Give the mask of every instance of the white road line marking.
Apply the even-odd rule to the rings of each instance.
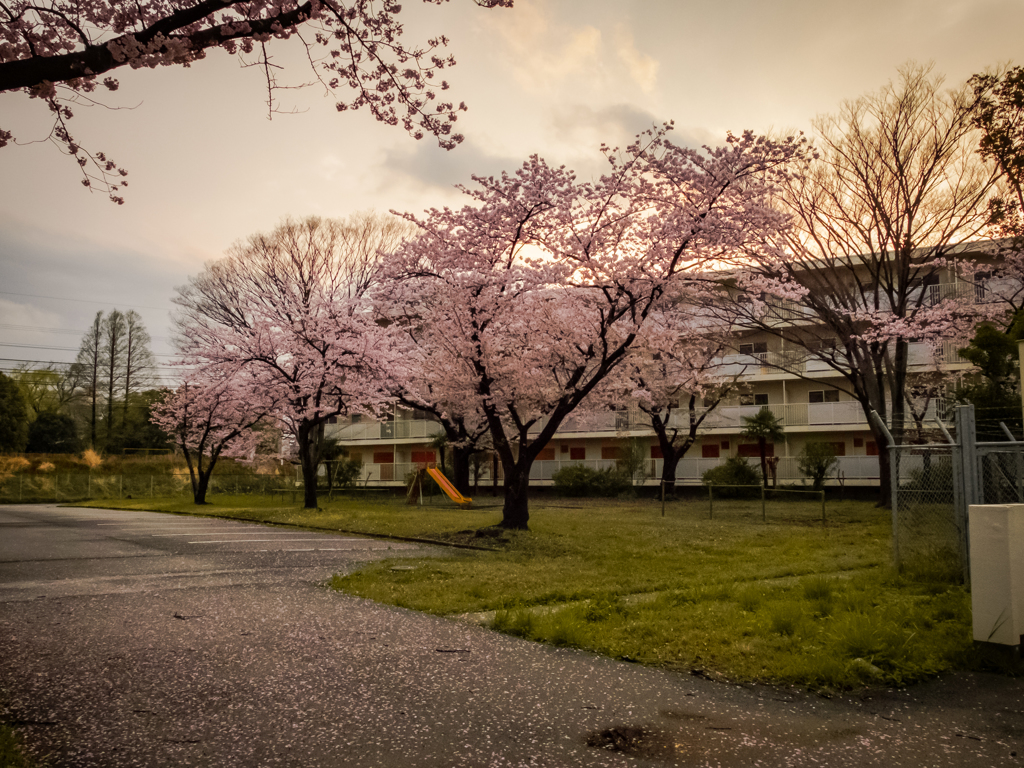
[[[293,541],[322,541],[322,539],[294,539],[284,540],[262,539],[249,539],[247,540],[225,540],[203,541],[189,541],[188,544],[204,544],[227,543],[250,543],[274,541],[279,543],[283,543]]]
[[[203,523],[199,521],[194,521],[187,523],[159,523],[155,522],[147,523],[139,523],[128,525],[124,523],[97,523],[97,526],[103,527],[118,526],[126,529],[131,528],[176,528],[194,526],[198,526],[203,527]],[[207,525],[223,524],[224,523],[210,521]]]
[[[222,531],[212,531],[208,533],[201,533],[193,531],[182,533],[160,534],[150,534],[151,537],[174,537],[200,535],[254,535],[253,530],[243,531],[224,530]],[[261,531],[260,535],[274,536],[295,535],[294,532],[270,532],[262,533]]]

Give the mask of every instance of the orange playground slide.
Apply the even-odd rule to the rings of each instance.
[[[462,495],[446,477],[435,467],[427,467],[427,471],[445,493],[457,504],[470,504],[472,499]]]

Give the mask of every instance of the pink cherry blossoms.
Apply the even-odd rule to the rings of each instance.
[[[338,111],[366,108],[382,123],[399,126],[418,139],[430,133],[443,148],[452,149],[463,139],[451,130],[465,105],[439,98],[449,85],[438,75],[455,64],[454,58],[440,54],[449,41],[441,35],[421,45],[405,43],[399,15],[402,6],[392,0],[263,0],[241,3],[230,0],[148,0],[129,4],[100,0],[94,2],[13,0],[0,5],[0,92],[18,91],[45,102],[55,117],[50,140],[74,157],[83,170],[83,185],[104,188],[114,202],[124,202],[118,193],[125,185],[123,169],[100,153],[87,153],[71,136],[67,123],[73,116],[72,106],[94,91],[101,76],[120,67],[188,66],[204,58],[208,49],[220,48],[261,62],[268,84],[268,108],[273,114],[278,81],[269,62],[267,47],[293,37],[305,48],[316,81],[333,95],[342,87],[352,88],[356,95],[336,101]],[[473,0],[482,7],[511,7],[513,0]],[[10,132],[0,129],[0,148],[14,140]],[[117,90],[118,81],[108,76],[101,81],[108,90]],[[447,0],[423,0],[438,5]]]

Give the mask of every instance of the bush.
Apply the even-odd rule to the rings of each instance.
[[[593,496],[598,497],[615,497],[630,490],[632,486],[632,480],[629,474],[617,469],[609,469],[596,470],[580,464],[563,467],[552,475],[554,486],[561,495],[573,497]]]
[[[832,472],[837,464],[837,460],[834,447],[831,443],[811,442],[805,445],[798,457],[798,469],[806,477],[812,480],[812,490],[821,490],[825,480]]]
[[[339,489],[344,489],[353,487],[360,478],[363,464],[361,458],[346,458],[337,462],[334,472],[333,479],[333,487]]]
[[[759,486],[761,482],[761,476],[759,470],[750,464],[743,457],[731,457],[723,464],[706,471],[701,477],[703,486]],[[734,497],[747,496],[757,491],[753,489],[722,487],[718,493],[720,497]]]
[[[64,414],[44,412],[39,414],[35,421],[29,426],[26,453],[78,453],[81,449],[81,442],[78,437],[75,424],[72,418]]]

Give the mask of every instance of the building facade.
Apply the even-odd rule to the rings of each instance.
[[[734,393],[709,413],[702,424],[697,441],[677,464],[677,485],[699,485],[703,473],[734,456],[747,457],[756,465],[760,454],[755,440],[741,436],[744,416],[751,416],[767,406],[784,429],[784,441],[767,446],[769,455],[776,458],[776,481],[781,484],[800,483],[805,479],[798,469],[798,457],[807,442],[830,442],[837,458],[837,467],[827,483],[855,486],[877,485],[879,481],[878,451],[862,406],[846,391],[849,385],[843,375],[803,349],[786,349],[782,338],[767,332],[745,334],[737,331],[731,350],[717,361],[718,376],[737,383]],[[644,482],[655,487],[660,483],[662,464],[659,446],[648,417],[633,403],[612,411],[569,416],[531,468],[531,484],[550,485],[555,471],[577,463],[598,469],[615,466],[627,443],[638,447],[645,457]],[[403,486],[409,473],[439,459],[439,450],[430,443],[443,429],[424,413],[395,407],[383,422],[358,416],[330,425],[328,433],[363,463],[361,484]],[[969,367],[950,343],[937,350],[928,344],[910,342],[909,374],[956,375]],[[964,282],[953,269],[941,271],[920,288],[927,303],[953,296],[971,302],[991,299],[984,282]],[[937,428],[936,422],[950,423],[952,411],[940,397],[915,401],[906,416],[905,429]],[[801,306],[784,301],[767,308],[792,328],[805,324],[812,332],[813,322]],[[501,481],[500,466],[490,455],[482,455],[474,466],[475,481],[483,487]],[[688,420],[686,408],[676,410],[673,420]]]

